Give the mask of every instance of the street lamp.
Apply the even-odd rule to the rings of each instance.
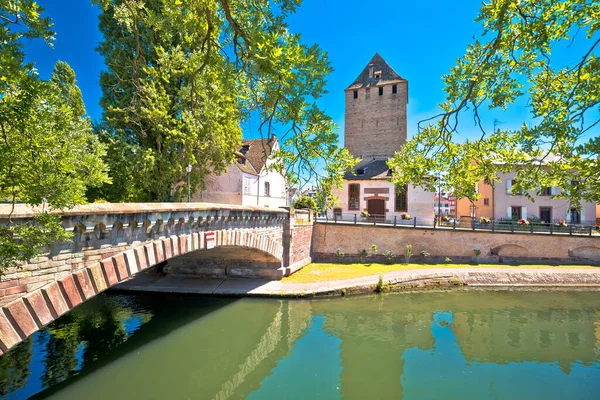
[[[187,178],[188,190],[188,204],[191,200],[191,190],[190,181],[190,177],[192,170],[192,165],[190,164],[188,164],[186,168],[187,174],[188,174]]]

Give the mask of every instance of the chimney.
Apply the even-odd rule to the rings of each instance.
[[[374,68],[374,64],[372,63],[370,63],[369,66],[369,79],[373,79]]]

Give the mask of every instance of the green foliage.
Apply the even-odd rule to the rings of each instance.
[[[17,198],[28,204],[37,205],[47,201],[49,208],[59,209],[71,207],[86,200],[86,188],[108,181],[103,159],[105,149],[94,135],[89,118],[84,117],[85,111],[73,70],[64,62],[57,62],[50,81],[40,79],[32,63],[25,63],[24,40],[39,38],[50,44],[53,39],[50,19],[41,17],[43,9],[34,2],[24,0],[0,1],[0,60],[0,139],[0,193],[9,196],[14,204]],[[11,220],[12,208],[8,215],[9,225],[0,226],[0,273],[7,268],[36,255],[44,246],[67,238],[56,218],[43,213],[33,223],[23,226],[14,226]]]
[[[384,254],[385,257],[387,262],[390,264],[392,264],[394,260],[395,256],[395,254],[389,250],[387,250]]]
[[[376,244],[372,244],[370,250],[371,255],[374,256],[375,256],[378,250],[378,248]]]
[[[599,46],[600,10],[596,1],[575,0],[540,1],[536,0],[498,0],[482,4],[477,20],[483,27],[481,33],[467,49],[466,53],[444,78],[446,97],[439,114],[419,124],[418,132],[388,164],[396,171],[392,180],[399,185],[412,183],[430,190],[436,189],[436,181],[426,178],[433,171],[447,171],[446,185],[453,188],[458,198],[467,198],[472,201],[480,196],[473,189],[476,182],[487,179],[493,184],[499,180],[499,174],[515,168],[519,171],[512,191],[529,197],[541,187],[555,186],[565,188],[558,196],[576,205],[582,200],[600,202],[600,138],[597,134],[598,114],[600,99],[600,69]],[[503,110],[513,105],[518,99],[528,103],[532,123],[522,125],[519,129],[489,132],[484,128],[489,125],[482,115],[484,108]],[[460,132],[459,118],[466,110],[470,111],[481,134],[479,138],[456,144],[454,134]],[[555,52],[569,52],[572,64],[557,63],[552,57]],[[570,187],[569,182],[572,178],[581,182],[575,187]],[[578,55],[574,49],[583,49]]]
[[[405,263],[408,264],[409,264],[413,253],[412,252],[412,246],[411,244],[407,244],[405,247]]]
[[[299,0],[259,1],[237,0],[207,0],[200,3],[195,0],[93,0],[102,10],[99,27],[105,38],[99,47],[108,68],[101,76],[103,119],[97,130],[110,149],[108,153],[114,183],[94,195],[113,201],[176,200],[181,198],[186,176],[185,167],[190,164],[195,166],[190,178],[193,191],[202,186],[208,173],[224,171],[233,158],[241,139],[242,126],[254,116],[260,119],[258,129],[263,137],[272,137],[277,131],[282,147],[275,152],[276,163],[268,167],[286,174],[289,186],[296,186],[300,180],[317,178],[323,202],[330,195],[332,188],[340,185],[343,173],[354,162],[347,150],[338,148],[335,123],[315,103],[325,92],[325,78],[333,69],[319,46],[302,44],[300,35],[290,32],[286,21],[299,5]],[[323,160],[324,172],[318,171]]]
[[[359,253],[359,261],[364,264],[366,260],[366,259],[369,255],[369,253],[366,249],[362,249]]]
[[[447,257],[445,259],[446,264],[447,263],[452,263],[452,262],[451,258]]]
[[[385,287],[383,277],[384,276],[380,275],[377,283],[375,288],[375,292],[378,293],[382,293],[385,289]]]
[[[336,257],[337,257],[339,262],[342,263],[344,259],[345,255],[346,254],[339,249],[336,252]]]
[[[314,211],[318,211],[318,207],[316,202],[314,198],[309,196],[301,196],[295,200],[293,204],[293,207],[297,209],[310,209]]]
[[[420,255],[424,258],[425,262],[430,255],[430,253],[426,250],[421,250],[420,254],[422,254]]]
[[[481,254],[481,250],[479,249],[474,249],[473,251],[475,256],[480,256]]]

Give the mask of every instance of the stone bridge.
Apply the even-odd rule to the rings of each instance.
[[[93,296],[149,268],[160,268],[167,273],[200,276],[231,276],[279,279],[294,272],[311,261],[312,215],[304,210],[274,209],[201,203],[105,204],[81,206],[59,213],[65,229],[73,231],[73,240],[68,243],[56,244],[44,254],[17,268],[7,270],[0,279],[0,355],[39,329]],[[39,211],[19,205],[13,215],[13,221],[25,223],[33,218]],[[0,215],[8,215],[5,209],[0,209]]]

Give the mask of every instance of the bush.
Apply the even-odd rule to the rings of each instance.
[[[366,260],[366,259],[369,255],[368,251],[365,249],[364,249],[359,252],[359,258],[360,262],[364,264]]]
[[[318,207],[316,202],[314,198],[312,197],[306,196],[302,196],[297,199],[293,202],[293,207],[297,209],[310,209],[316,212],[318,211]]]
[[[406,264],[410,263],[410,259],[412,256],[412,246],[411,244],[407,244],[405,247],[405,262]]]
[[[452,263],[452,262],[451,258],[447,257],[445,259],[446,264],[447,263]]]
[[[345,258],[345,253],[341,252],[339,248],[336,253],[336,258],[337,256],[338,260],[340,263],[343,262],[344,256]]]
[[[421,252],[420,253],[422,257],[426,260],[427,260],[427,259],[430,255],[430,253],[429,252],[425,250],[421,250]]]
[[[385,252],[384,255],[386,259],[389,264],[393,263],[395,256],[395,254],[389,250]]]
[[[384,291],[384,287],[383,276],[381,275],[380,274],[378,282],[375,289],[375,292],[380,293]]]

